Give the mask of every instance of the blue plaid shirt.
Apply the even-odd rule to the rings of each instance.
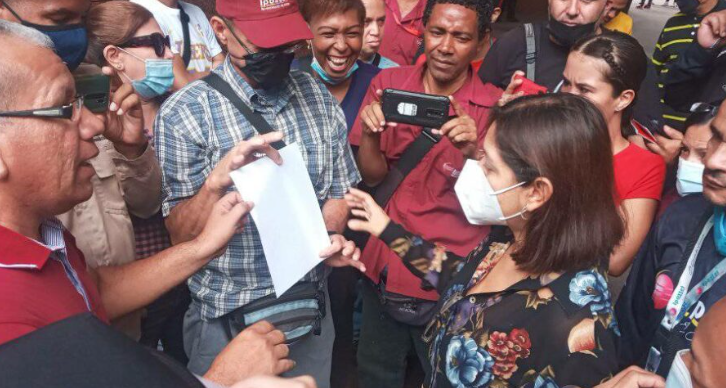
[[[265,118],[274,129],[282,131],[287,145],[295,142],[299,145],[318,199],[322,205],[326,200],[342,198],[349,188],[361,181],[347,138],[347,130],[344,115],[337,102],[322,84],[303,72],[293,71],[280,87],[274,91],[255,90],[237,73],[228,59],[214,71],[229,83],[242,100]],[[154,133],[158,156],[163,173],[163,215],[167,217],[175,205],[194,196],[199,190],[215,166],[239,141],[249,139],[257,134],[256,130],[227,99],[203,81],[196,81],[171,96],[162,106],[156,119]],[[248,216],[244,231],[234,236],[224,254],[214,259],[189,280],[190,289],[195,300],[201,304],[201,316],[206,320],[217,318],[274,291],[259,235],[252,219]],[[326,270],[320,265],[309,273],[303,280],[310,281],[323,280]]]

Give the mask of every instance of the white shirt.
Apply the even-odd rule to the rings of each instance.
[[[201,9],[195,5],[180,1],[178,6],[182,7],[190,18],[189,27],[191,56],[187,69],[190,73],[209,72],[212,68],[212,58],[222,52],[222,51],[207,17]],[[179,9],[169,7],[157,0],[130,0],[144,7],[153,14],[163,33],[169,36],[171,41],[171,51],[175,54],[182,55],[184,45],[183,38],[183,31]]]

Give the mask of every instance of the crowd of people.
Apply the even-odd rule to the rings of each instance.
[[[677,0],[680,11],[665,26],[653,54],[631,36],[633,25],[624,0],[548,0],[548,21],[516,25],[496,37],[492,29],[505,7],[511,21],[517,2],[494,0],[216,0],[214,15],[180,0],[0,0],[0,247],[0,370],[8,387],[41,386],[301,388],[505,387],[528,388],[590,387],[607,388],[726,387],[726,372],[718,365],[724,354],[726,307],[726,163],[726,0]],[[316,266],[285,293],[276,293],[260,232],[251,213],[255,205],[241,195],[229,174],[264,158],[283,165],[282,148],[298,148],[331,242]],[[449,111],[436,129],[394,121],[384,107],[384,94],[392,90],[445,98]],[[54,360],[48,346],[95,349]],[[93,371],[69,371],[69,361]]]

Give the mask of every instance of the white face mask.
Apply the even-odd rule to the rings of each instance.
[[[705,167],[703,164],[692,162],[679,157],[679,162],[678,166],[676,188],[681,197],[690,194],[703,192],[702,178]]]
[[[471,160],[467,160],[455,186],[455,190],[457,197],[468,220],[471,224],[478,225],[506,225],[506,221],[512,218],[522,215],[524,211],[505,217],[500,206],[497,195],[504,193],[525,184],[525,181],[498,191],[494,191],[483,172],[479,166],[477,161]]]
[[[675,357],[666,381],[666,388],[692,388],[692,382],[690,372],[684,362],[682,356],[691,351],[689,349],[685,349],[678,352]]]

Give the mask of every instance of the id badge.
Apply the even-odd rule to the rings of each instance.
[[[650,371],[648,372],[656,373],[659,367],[662,357],[662,353],[653,347],[651,347],[648,356],[645,367],[645,370]]]

